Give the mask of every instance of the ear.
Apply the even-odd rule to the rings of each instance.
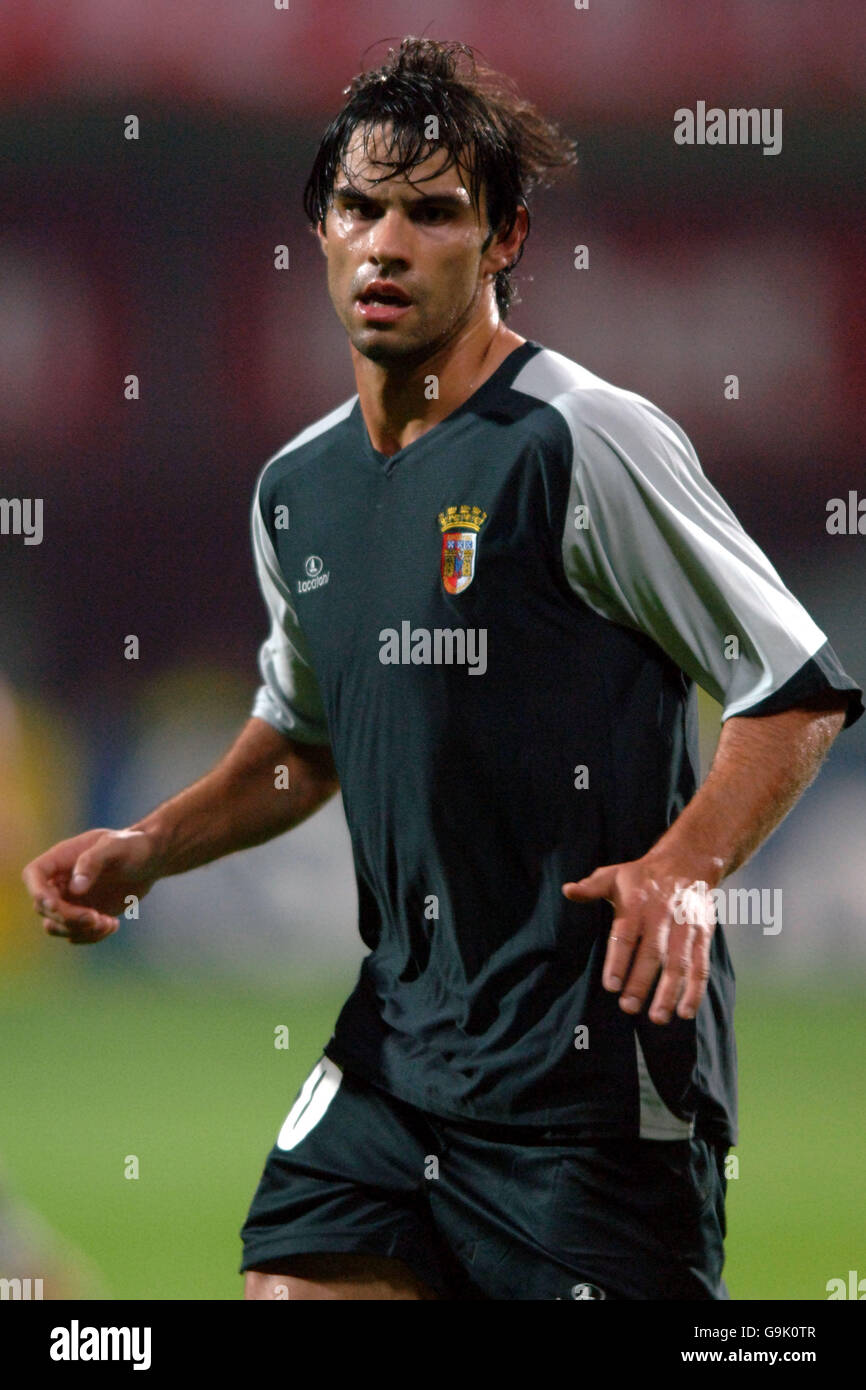
[[[495,235],[485,253],[486,268],[490,274],[494,275],[505,269],[514,262],[529,231],[529,214],[525,205],[521,204],[517,210],[514,224],[507,236]]]
[[[321,250],[327,257],[327,235],[325,229],[325,223],[321,219],[317,224],[315,229]]]

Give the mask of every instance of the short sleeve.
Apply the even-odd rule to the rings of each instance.
[[[676,424],[644,398],[625,392],[584,391],[556,404],[567,418],[573,442],[572,472],[562,549],[566,577],[574,592],[601,615],[648,635],[689,676],[723,705],[723,720],[737,714],[774,712],[828,688],[850,692],[847,724],[863,713],[862,692],[843,670],[826,637],[782,581],[779,574],[705,476],[690,441]]]
[[[251,712],[285,735],[301,742],[328,743],[329,737],[325,712],[304,636],[262,515],[260,479],[253,502],[251,524],[253,553],[259,585],[271,618],[271,632],[259,651],[259,666],[263,682],[256,694]]]

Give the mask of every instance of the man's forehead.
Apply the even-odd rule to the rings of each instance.
[[[388,137],[388,131],[381,128],[369,130],[358,127],[351,137],[341,163],[342,173],[355,189],[376,187],[381,195],[398,189],[403,194],[410,188],[418,195],[463,190],[471,198],[469,171],[461,162],[457,162],[445,147],[430,145],[415,165],[405,173],[396,174],[390,171],[398,156]]]

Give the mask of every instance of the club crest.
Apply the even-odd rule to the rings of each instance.
[[[438,520],[442,536],[440,567],[442,585],[448,594],[458,594],[467,588],[474,577],[476,569],[479,533],[487,519],[487,513],[477,506],[462,505],[449,507],[439,513]]]

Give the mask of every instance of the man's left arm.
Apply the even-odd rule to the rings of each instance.
[[[600,867],[580,882],[562,885],[565,896],[578,903],[603,898],[615,908],[603,972],[604,988],[621,993],[620,1008],[633,1014],[640,1011],[661,969],[648,1017],[656,1023],[668,1023],[674,1011],[682,1018],[693,1018],[704,994],[710,967],[710,946],[714,922],[709,892],[746,862],[787,814],[816,775],[829,748],[844,724],[848,700],[845,694],[830,688],[791,708],[772,714],[731,717],[723,724],[715,757],[704,783],[656,844],[639,860]],[[675,907],[689,901],[685,922]],[[687,893],[693,884],[707,887]]]
[[[844,670],[828,640],[704,474],[690,440],[676,423],[649,402],[614,391],[579,392],[562,405],[572,435],[571,483],[561,536],[565,576],[578,598],[603,617],[648,636],[686,676],[722,704],[722,728],[716,756],[705,782],[655,844],[635,861],[599,867],[578,885],[563,885],[573,901],[609,898],[615,910],[602,977],[606,989],[621,992],[620,1007],[634,1015],[652,998],[649,1016],[655,1022],[694,1017],[706,989],[713,927],[711,891],[755,852],[811,782],[836,734],[863,714],[862,690]]]

